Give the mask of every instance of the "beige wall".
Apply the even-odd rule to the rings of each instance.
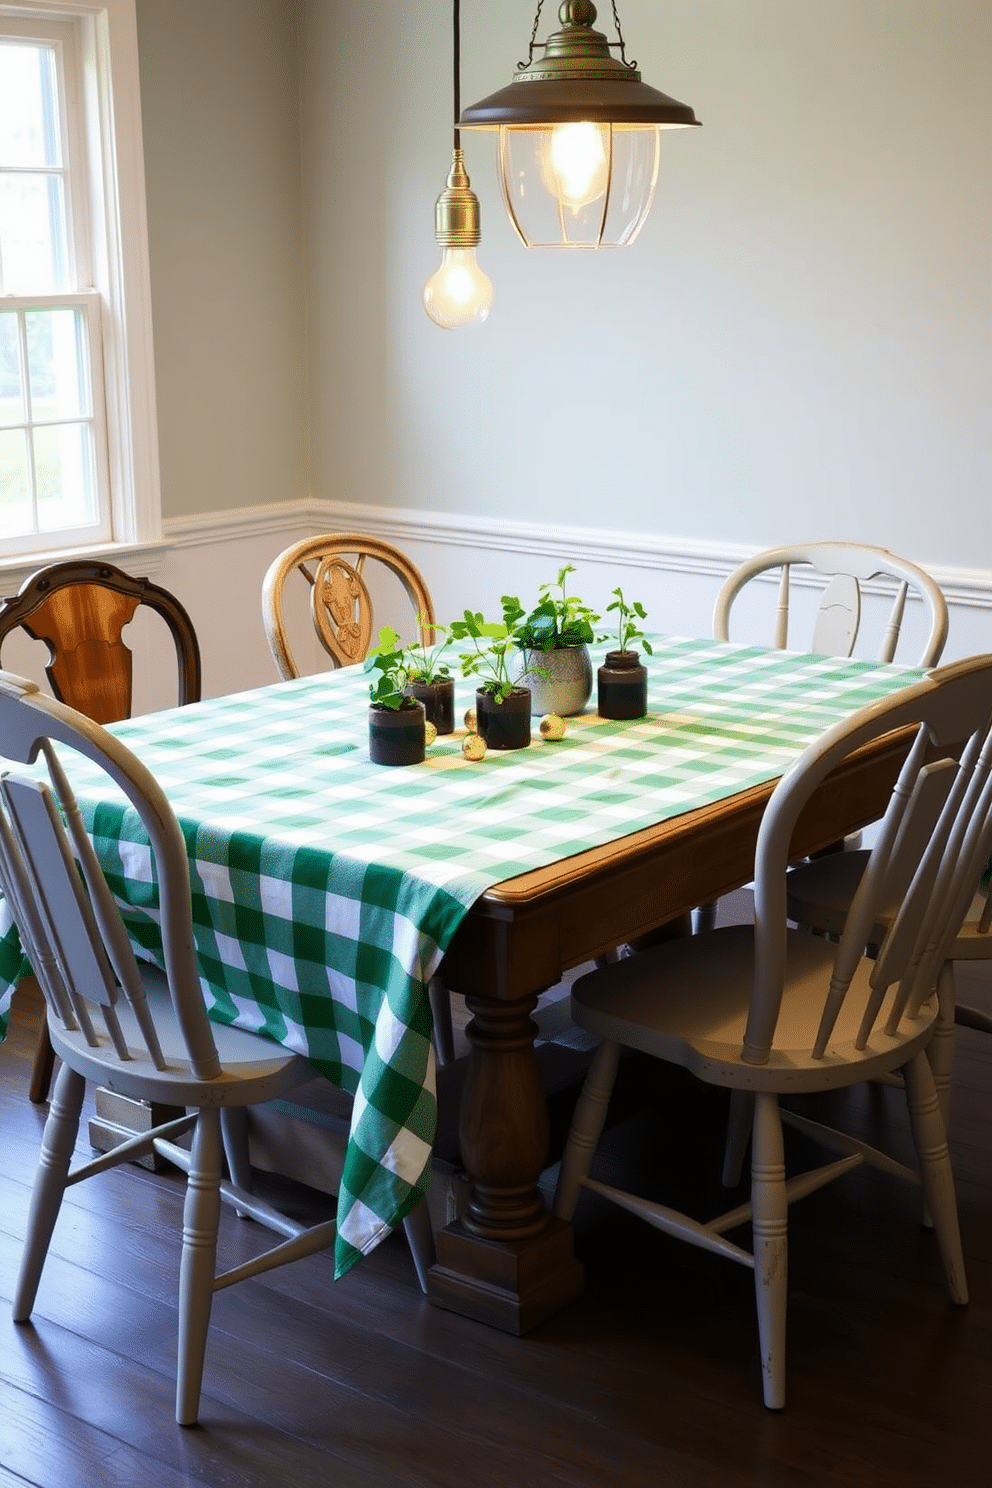
[[[441,333],[420,309],[421,284],[438,262],[431,219],[450,153],[450,0],[138,0],[164,497],[169,516],[312,495],[327,499],[758,545],[828,534],[885,543],[924,561],[989,570],[992,446],[992,4],[976,0],[623,0],[621,21],[646,80],[692,103],[705,127],[666,139],[657,204],[637,244],[614,254],[527,253],[511,234],[499,197],[490,138],[465,135],[468,165],[484,211],[481,260],[497,286],[491,322],[479,330]],[[468,102],[507,81],[531,31],[532,0],[463,0],[463,97]]]
[[[137,0],[163,506],[166,518],[288,499],[304,495],[307,486],[297,36],[294,0]]]

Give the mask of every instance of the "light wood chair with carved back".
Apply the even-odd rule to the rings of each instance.
[[[967,1294],[946,1132],[927,1055],[939,1017],[936,983],[992,843],[992,655],[954,664],[831,727],[782,777],[765,810],[755,851],[755,921],[691,936],[586,975],[572,986],[574,1021],[602,1038],[573,1118],[555,1199],[555,1214],[569,1220],[584,1186],[664,1232],[753,1269],[766,1406],[784,1405],[788,1205],[862,1165],[922,1184],[953,1301],[965,1303]],[[751,1118],[751,1200],[717,1217],[699,1220],[656,1201],[595,1180],[589,1176],[623,1046],[683,1068],[707,1084],[725,1088]],[[811,795],[851,754],[898,729],[912,743],[859,888],[836,942],[790,929],[785,910],[789,848],[795,824]],[[784,1098],[843,1089],[900,1070],[903,1076],[919,1173],[872,1146],[781,1106]],[[782,1122],[797,1128],[831,1155],[825,1163],[786,1179]],[[884,905],[893,915],[877,957],[864,954]],[[740,1151],[726,1154],[724,1182],[736,1184]],[[751,1249],[725,1238],[744,1224],[752,1227]]]
[[[379,563],[399,581],[411,603],[415,617],[423,616],[425,641],[430,642],[435,615],[427,584],[413,563],[393,545],[362,533],[323,534],[291,545],[275,559],[264,576],[262,594],[263,621],[269,646],[281,676],[286,680],[302,675],[289,641],[284,602],[285,585],[294,573],[301,573],[310,589],[310,614],[319,644],[337,667],[363,662],[376,634],[373,599],[365,575],[366,562]]]
[[[415,619],[422,622],[422,637],[428,646],[433,640],[434,610],[428,587],[416,566],[394,546],[367,534],[336,533],[307,538],[288,547],[272,562],[262,582],[262,616],[268,643],[281,678],[289,680],[302,675],[289,641],[284,595],[287,583],[297,571],[309,585],[310,613],[317,639],[336,667],[363,662],[376,634],[373,599],[364,575],[367,560],[383,565],[401,584],[413,608]],[[440,978],[434,978],[428,990],[435,1030],[435,1045],[439,1063],[446,1064],[453,1059],[453,1036],[449,995]]]
[[[144,577],[134,577],[103,561],[80,559],[50,565],[33,573],[13,596],[0,604],[0,648],[13,631],[22,629],[33,639],[45,642],[49,653],[45,671],[55,697],[100,724],[112,723],[130,716],[132,704],[133,656],[121,634],[140,606],[148,607],[163,619],[176,649],[179,705],[198,701],[201,693],[200,653],[192,621],[177,597]],[[46,1026],[42,1025],[29,1090],[30,1099],[37,1102],[47,1099],[54,1059]]]
[[[44,1132],[13,1303],[14,1322],[29,1321],[66,1188],[155,1148],[187,1174],[178,1287],[177,1421],[184,1426],[196,1422],[213,1292],[334,1244],[334,1222],[306,1227],[222,1178],[223,1115],[283,1095],[315,1074],[308,1060],[257,1034],[209,1022],[200,982],[193,927],[189,861],[183,833],[164,793],[142,763],[110,732],[41,692],[35,683],[0,671],[0,884],[45,997],[49,1025],[61,1064]],[[128,798],[147,834],[162,935],[162,969],[136,960],[120,912],[86,831],[67,776],[79,755],[99,767]],[[87,1080],[179,1115],[92,1160],[72,1165]],[[279,1244],[220,1275],[215,1272],[221,1199],[278,1233]],[[186,1132],[193,1136],[189,1150],[175,1144]]]

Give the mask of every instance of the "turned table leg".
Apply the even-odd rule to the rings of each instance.
[[[511,1002],[469,995],[465,999],[473,1017],[467,1028],[471,1049],[461,1115],[460,1138],[462,1160],[472,1180],[471,1196],[463,1218],[439,1232],[436,1264],[428,1274],[428,1294],[437,1304],[510,1332],[523,1334],[582,1293],[582,1269],[573,1256],[571,1226],[548,1215],[536,1185],[548,1153],[548,1122],[546,1104],[533,1042],[537,1028],[530,1016],[538,1002],[535,994]]]

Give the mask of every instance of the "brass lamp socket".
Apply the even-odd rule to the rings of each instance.
[[[444,248],[467,248],[477,246],[481,237],[479,200],[470,187],[469,177],[465,169],[462,149],[455,149],[445,189],[437,198],[435,210],[435,235],[438,245]]]

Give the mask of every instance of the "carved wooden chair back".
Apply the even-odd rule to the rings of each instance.
[[[797,578],[825,577],[827,581],[816,611],[810,641],[793,642],[793,649],[848,657],[854,653],[862,618],[862,583],[882,579],[895,579],[896,591],[875,659],[884,662],[894,661],[903,623],[907,597],[911,592],[923,603],[926,620],[926,637],[919,653],[910,663],[929,668],[938,662],[947,638],[948,620],[946,602],[938,585],[922,568],[881,548],[844,542],[821,542],[768,549],[745,562],[728,577],[718,594],[714,607],[713,630],[716,640],[730,641],[730,614],[736,599],[752,579],[777,569],[780,573],[771,645],[784,649],[789,645],[790,602]]]
[[[15,595],[0,605],[0,644],[14,629],[23,628],[33,639],[45,641],[50,652],[46,672],[55,697],[100,723],[110,723],[130,716],[132,704],[133,656],[121,634],[141,604],[149,607],[164,619],[175,646],[178,669],[178,702],[183,704],[199,700],[201,688],[200,652],[189,614],[174,595],[143,577],[133,577],[107,563],[86,559],[49,565],[30,576]]]
[[[293,544],[272,562],[263,580],[262,599],[263,622],[270,649],[281,676],[285,679],[301,676],[287,633],[284,598],[285,582],[297,570],[310,588],[310,614],[319,644],[337,667],[363,661],[376,634],[373,600],[364,572],[368,559],[381,564],[399,580],[413,607],[415,616],[424,616],[423,640],[433,640],[429,629],[435,619],[432,601],[425,581],[413,563],[393,545],[362,533],[325,534]]]

